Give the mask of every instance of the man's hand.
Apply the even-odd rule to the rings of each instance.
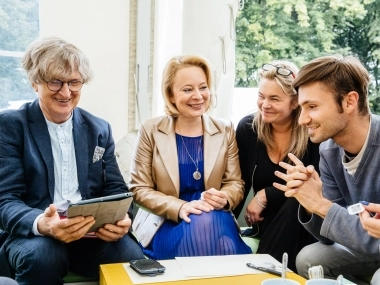
[[[199,215],[203,212],[209,212],[214,209],[212,205],[211,205],[205,201],[199,200],[193,200],[193,201],[185,203],[184,203],[180,209],[179,214],[179,218],[190,224],[191,220],[188,216],[191,214],[195,214]]]
[[[363,205],[366,210],[360,213],[359,214],[360,220],[364,229],[368,232],[369,235],[376,238],[380,238],[380,204],[377,204],[371,203],[367,206]],[[370,212],[374,212],[376,213],[374,217],[370,216]]]
[[[39,233],[46,236],[50,236],[59,240],[66,243],[80,239],[90,228],[95,222],[94,218],[91,216],[86,217],[80,216],[61,220],[59,216],[55,205],[51,204],[48,208],[46,208],[42,217],[38,221],[37,226]]]
[[[105,224],[104,227],[98,229],[98,231],[94,233],[97,237],[105,241],[116,241],[120,239],[125,236],[128,232],[130,228],[132,222],[128,214],[129,213],[127,213],[124,219],[117,222],[116,225],[112,224]]]
[[[295,197],[302,206],[309,212],[314,213],[324,218],[333,203],[322,196],[322,182],[318,174],[312,166],[305,167],[300,160],[290,153],[289,157],[295,164],[295,166],[281,162],[279,165],[287,170],[286,174],[276,171],[275,175],[286,181],[285,185],[277,183],[273,183],[274,187],[285,192],[285,196],[290,197]]]
[[[226,205],[228,201],[227,198],[227,194],[224,192],[217,190],[214,188],[210,188],[209,190],[202,192],[200,200],[207,202],[210,205],[215,209],[218,210],[223,209]]]

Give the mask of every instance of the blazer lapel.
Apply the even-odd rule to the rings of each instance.
[[[54,165],[51,144],[50,136],[46,122],[45,118],[40,108],[38,99],[32,103],[28,112],[28,116],[29,126],[31,134],[44,161],[45,162],[48,176],[48,187],[51,200],[52,202],[54,199],[54,187],[55,183],[54,172]]]
[[[168,115],[154,131],[153,129],[153,136],[155,140],[157,148],[160,154],[163,163],[165,167],[167,172],[170,177],[178,194],[179,192],[179,176],[178,161],[176,141],[175,136],[174,123],[174,119],[169,116]]]
[[[79,189],[81,193],[82,197],[88,197],[88,193],[83,193],[88,190],[87,183],[88,172],[89,166],[88,168],[89,159],[88,152],[89,154],[88,143],[88,128],[80,113],[79,109],[75,108],[73,111],[73,135],[74,141],[77,170]]]
[[[221,148],[222,144],[224,140],[224,136],[205,113],[202,117],[203,121],[204,135],[204,181],[206,186],[210,175],[214,167]]]

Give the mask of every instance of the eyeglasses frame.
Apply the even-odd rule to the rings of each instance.
[[[69,84],[68,85],[68,89],[72,92],[77,92],[81,90],[83,86],[83,82],[79,80],[78,81],[82,84],[78,90],[71,90],[70,87],[71,82],[76,81],[78,80],[67,81],[65,82],[60,80],[56,80],[54,81],[58,81],[62,83],[61,87],[57,90],[53,90],[49,88],[49,83],[53,83],[53,81],[50,81],[42,80],[47,83],[47,87],[50,91],[55,92],[59,92],[61,90],[65,83]]]

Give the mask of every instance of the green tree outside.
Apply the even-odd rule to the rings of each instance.
[[[39,36],[39,9],[38,0],[16,0],[10,1],[4,0],[0,0],[0,53],[0,81],[0,110],[4,109],[8,106],[8,102],[12,100],[19,100],[36,98],[35,93],[31,87],[26,75],[20,64],[21,57],[14,56],[6,52],[23,52],[31,41],[35,39]]]
[[[245,1],[244,9],[240,11],[236,23],[237,34],[236,47],[236,87],[257,87],[256,71],[265,63],[277,59],[288,59],[300,66],[313,59],[323,55],[339,53],[345,55],[353,55],[358,57],[366,67],[371,75],[370,100],[370,105],[373,112],[380,113],[380,74],[379,70],[380,50],[380,1],[372,0],[261,0],[257,1]]]

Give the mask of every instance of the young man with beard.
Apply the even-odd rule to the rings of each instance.
[[[277,176],[286,181],[285,185],[274,183],[275,187],[285,192],[286,197],[294,197],[300,202],[299,221],[320,241],[304,248],[297,256],[296,265],[299,274],[307,278],[310,266],[322,265],[326,277],[334,278],[340,274],[359,275],[371,275],[380,267],[379,239],[370,236],[363,228],[357,215],[349,215],[347,207],[360,201],[368,201],[380,204],[380,177],[379,173],[380,163],[380,117],[370,113],[368,105],[368,96],[369,74],[359,60],[353,57],[327,56],[318,58],[303,66],[293,84],[299,95],[298,102],[302,109],[299,119],[299,123],[308,127],[309,135],[312,142],[317,143],[323,142],[320,147],[320,175],[310,166],[306,167],[294,155],[288,154],[295,165],[281,163],[288,173],[275,172]]]

